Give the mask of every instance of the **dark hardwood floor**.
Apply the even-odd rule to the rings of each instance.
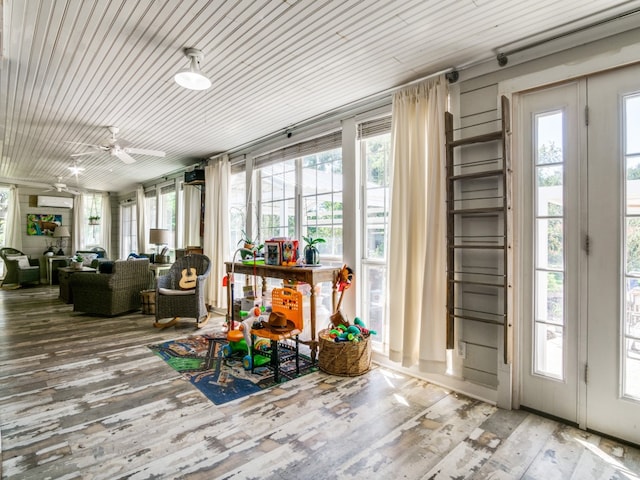
[[[58,287],[41,286],[16,290],[0,290],[0,423],[3,479],[154,479],[159,478],[232,479],[361,479],[640,479],[640,450],[526,412],[503,410],[387,369],[375,368],[365,375],[351,379],[318,372],[249,397],[216,407],[145,346],[165,339],[180,338],[196,332],[191,323],[163,330],[152,328],[153,317],[135,313],[109,319],[72,313],[72,307],[58,300]],[[220,327],[221,320],[213,319],[203,330],[210,331]]]

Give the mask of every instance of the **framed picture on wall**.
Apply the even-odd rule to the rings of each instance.
[[[281,265],[281,246],[280,242],[275,242],[265,241],[265,265]]]
[[[58,214],[27,214],[27,235],[47,235],[52,236],[56,227],[62,225],[62,215]]]

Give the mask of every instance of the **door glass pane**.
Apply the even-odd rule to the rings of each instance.
[[[535,373],[558,379],[563,379],[562,367],[563,363],[563,327],[536,323],[535,340],[536,344],[535,355]]]
[[[560,218],[553,219],[546,218],[537,220],[537,231],[538,235],[537,242],[537,266],[540,268],[553,269],[562,269],[563,263],[563,220]]]
[[[623,144],[625,148],[624,154],[625,168],[625,226],[623,251],[625,255],[625,288],[623,328],[624,335],[621,361],[623,373],[623,395],[640,401],[640,134],[640,94],[626,96],[623,101],[624,116],[624,125],[623,130],[625,137]]]
[[[562,216],[563,210],[563,166],[545,167],[537,167],[537,215],[542,216]]]
[[[535,186],[535,234],[534,241],[536,256],[535,262],[534,303],[533,367],[534,373],[556,379],[563,379],[564,351],[564,241],[564,202],[563,111],[555,111],[536,115],[534,124],[536,143],[534,174],[536,179]]]

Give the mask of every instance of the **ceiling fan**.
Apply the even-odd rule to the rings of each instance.
[[[77,142],[68,142],[81,145],[85,145],[94,149],[94,151],[83,152],[70,155],[76,157],[85,155],[89,155],[101,152],[108,152],[109,154],[118,158],[123,162],[128,164],[135,163],[135,159],[130,155],[132,154],[147,155],[161,157],[165,157],[165,152],[161,151],[145,149],[133,148],[129,147],[130,142],[123,139],[118,139],[119,128],[114,126],[109,126],[108,128],[112,137],[100,145],[88,144]]]
[[[70,188],[64,183],[62,183],[62,177],[58,177],[58,182],[51,184],[51,189],[50,187],[47,191],[46,189],[45,192],[54,191],[54,190],[60,193],[64,192],[69,193],[74,195],[78,195],[82,193],[81,192],[77,190]]]

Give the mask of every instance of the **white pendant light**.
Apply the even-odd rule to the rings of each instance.
[[[178,85],[191,90],[205,90],[211,87],[212,83],[200,70],[200,63],[204,57],[203,53],[199,50],[194,48],[186,48],[184,51],[185,55],[190,59],[190,68],[179,72],[175,74],[174,79]]]

